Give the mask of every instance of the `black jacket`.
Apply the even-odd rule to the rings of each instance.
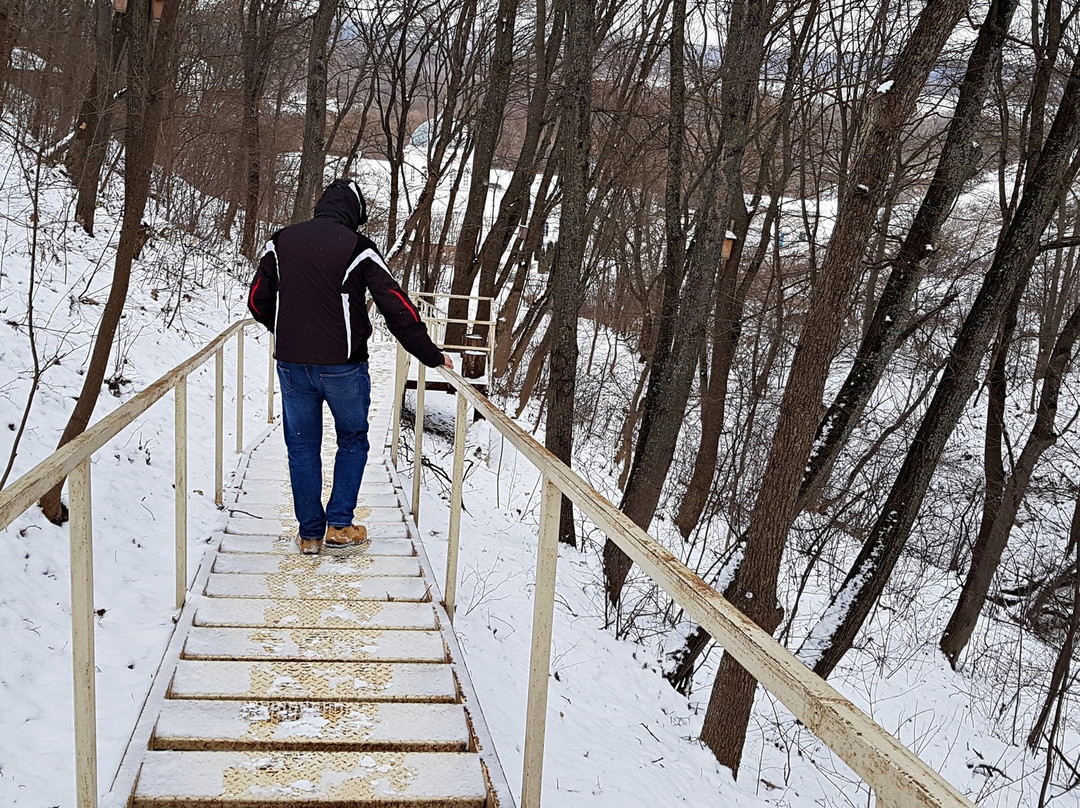
[[[253,317],[276,335],[276,357],[279,361],[310,364],[347,364],[367,361],[367,340],[373,331],[366,309],[366,293],[369,289],[391,332],[407,350],[430,368],[443,364],[443,354],[431,340],[414,305],[391,275],[374,242],[355,230],[365,219],[363,198],[354,183],[338,180],[328,187],[316,205],[314,218],[282,229],[271,236],[249,289],[248,307]]]

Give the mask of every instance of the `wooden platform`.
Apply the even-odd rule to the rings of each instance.
[[[241,483],[225,506],[230,515],[225,530],[202,564],[105,805],[135,808],[179,808],[183,806],[424,806],[452,808],[509,808],[513,805],[425,555],[406,516],[404,495],[382,449],[389,422],[389,407],[372,406],[372,452],[361,489],[356,521],[368,529],[369,541],[354,554],[342,557],[299,555],[281,431],[272,429],[244,459]],[[330,475],[333,446],[324,441],[324,471]]]

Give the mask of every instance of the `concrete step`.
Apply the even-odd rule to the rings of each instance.
[[[208,577],[205,594],[212,597],[223,597],[333,600],[426,601],[430,599],[427,579],[415,577],[319,576],[278,573],[270,575],[241,574],[237,573],[221,574],[211,573]]]
[[[259,660],[302,660],[408,662],[446,662],[447,657],[443,639],[438,631],[361,630],[353,629],[289,629],[192,627],[185,641],[181,657],[188,659]]]
[[[170,685],[168,697],[178,699],[210,699],[243,700],[287,699],[313,701],[332,700],[338,701],[454,702],[458,700],[457,686],[450,665],[430,663],[390,663],[283,661],[209,661],[180,659]]]
[[[421,572],[417,556],[377,556],[364,554],[361,547],[357,552],[340,556],[295,554],[279,556],[264,554],[217,554],[211,572],[222,573],[274,574],[279,573],[324,576],[419,576]]]
[[[433,606],[427,603],[363,601],[333,601],[313,602],[302,600],[278,600],[243,598],[201,598],[196,608],[194,626],[236,627],[418,629],[433,630],[438,627]]]
[[[283,749],[340,751],[381,750],[412,751],[467,751],[470,739],[463,706],[456,704],[380,703],[374,702],[221,701],[169,700],[158,716],[151,748],[158,750],[238,750]]]
[[[294,537],[277,537],[261,535],[247,536],[226,533],[218,551],[223,554],[242,553],[250,553],[284,555],[295,555],[299,552]],[[374,535],[385,531],[403,533],[397,529],[396,524],[390,528],[369,526],[369,541],[358,552],[365,555],[376,556],[416,556],[416,550],[411,540],[405,539],[390,539]]]
[[[281,808],[318,803],[329,808],[362,808],[399,805],[417,808],[483,808],[488,794],[478,756],[470,753],[328,752],[249,752],[151,751],[144,759],[132,802],[133,808],[176,808],[193,803],[211,804],[217,808],[267,806]]]

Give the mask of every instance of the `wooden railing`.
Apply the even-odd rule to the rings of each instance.
[[[91,481],[90,461],[93,454],[171,391],[174,395],[175,462],[174,466],[175,510],[175,608],[184,606],[187,590],[187,378],[213,355],[215,363],[215,436],[214,503],[223,505],[224,346],[234,334],[237,340],[236,413],[236,453],[241,453],[243,446],[244,329],[255,322],[249,319],[231,325],[197,353],[181,363],[0,492],[0,531],[32,506],[57,483],[67,477],[69,496],[69,524],[75,743],[76,808],[96,808],[98,798],[97,779],[93,551]],[[274,372],[273,341],[271,337],[267,421],[273,422]]]
[[[561,496],[566,496],[693,619],[873,789],[880,808],[972,808],[972,803],[913,753],[737,609],[512,420],[457,373],[441,367],[437,370],[455,391],[457,399],[450,520],[444,593],[446,611],[453,621],[457,582],[458,547],[468,406],[472,407],[541,473],[543,479],[525,735],[521,808],[540,808],[552,626],[558,549],[557,538]],[[419,386],[415,412],[416,434],[413,456],[413,515],[417,515],[422,454],[423,392]],[[408,370],[398,362],[399,379]],[[395,441],[392,457],[397,464]]]

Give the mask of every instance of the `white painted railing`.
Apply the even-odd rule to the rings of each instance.
[[[98,799],[97,776],[94,634],[94,597],[91,474],[90,460],[93,454],[171,391],[174,395],[175,475],[175,607],[182,608],[187,592],[187,378],[213,355],[215,362],[215,439],[214,502],[223,505],[224,346],[234,334],[237,340],[236,453],[243,449],[243,412],[244,330],[256,321],[248,319],[231,325],[193,356],[181,363],[0,492],[0,531],[37,502],[51,488],[66,477],[69,491],[69,521],[75,745],[76,808],[96,808]],[[274,361],[271,337],[267,420],[273,422]]]
[[[913,753],[737,609],[507,416],[458,373],[440,367],[438,371],[456,392],[457,399],[450,522],[444,595],[447,613],[453,621],[457,581],[458,548],[468,405],[472,407],[542,474],[543,491],[539,533],[521,799],[521,808],[540,808],[558,542],[557,538],[561,496],[565,495],[731,655],[874,790],[879,808],[972,808],[972,803]],[[412,509],[415,517],[418,511],[424,401],[421,375],[416,398]],[[403,380],[409,364],[399,358],[398,379]],[[392,458],[397,463],[397,443],[394,439]],[[403,383],[394,390],[400,403]]]

